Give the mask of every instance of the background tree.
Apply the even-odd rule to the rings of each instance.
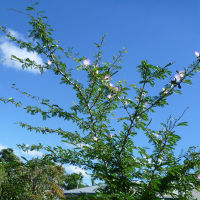
[[[46,20],[46,17],[37,12],[34,6],[27,8],[31,28],[29,38],[38,42],[28,42],[20,40],[11,35],[7,29],[1,26],[1,30],[5,33],[8,38],[17,43],[21,47],[45,56],[48,62],[43,65],[38,65],[34,60],[17,58],[14,54],[11,59],[19,61],[23,68],[34,68],[38,69],[42,72],[49,70],[53,72],[61,79],[61,83],[72,87],[76,93],[77,98],[76,101],[69,111],[54,103],[47,99],[40,98],[23,91],[21,93],[36,100],[40,103],[40,106],[24,106],[19,102],[12,98],[0,98],[3,103],[12,103],[19,107],[23,108],[32,115],[41,114],[43,120],[50,118],[57,117],[74,122],[80,131],[63,130],[60,126],[57,130],[50,127],[38,127],[22,122],[18,123],[23,127],[31,131],[41,132],[42,134],[53,133],[60,135],[63,142],[74,145],[74,149],[65,149],[60,146],[54,147],[35,145],[31,147],[21,146],[24,150],[30,149],[41,148],[48,151],[47,156],[58,162],[64,163],[68,163],[90,169],[94,177],[104,181],[106,185],[103,192],[108,199],[124,199],[147,200],[158,199],[165,194],[169,194],[180,199],[192,199],[192,189],[198,189],[198,181],[197,176],[199,173],[198,168],[200,164],[200,153],[198,147],[192,147],[187,151],[177,157],[174,152],[176,146],[181,137],[175,132],[175,128],[179,126],[186,126],[187,122],[180,122],[182,115],[176,118],[171,116],[166,121],[161,123],[161,130],[154,130],[151,126],[151,120],[152,113],[168,105],[168,98],[175,93],[180,94],[184,84],[191,84],[191,78],[200,70],[199,63],[199,53],[196,52],[197,60],[181,71],[172,72],[169,68],[173,63],[170,63],[165,66],[155,66],[150,64],[146,61],[142,61],[137,68],[141,76],[141,80],[138,85],[134,84],[129,84],[125,81],[119,81],[114,85],[112,81],[121,68],[121,59],[126,51],[120,51],[118,55],[113,57],[113,62],[106,62],[102,60],[102,47],[104,40],[104,36],[99,44],[96,44],[98,50],[94,57],[93,61],[85,57],[79,57],[70,50],[66,50],[61,46],[59,42],[52,37],[52,30]],[[73,78],[71,73],[72,69],[63,62],[61,53],[76,62],[76,69],[87,76],[87,82],[81,82]],[[149,140],[149,144],[148,148],[135,143],[135,135],[142,134]],[[163,89],[158,88],[163,82]],[[174,193],[176,189],[180,192],[178,194]],[[13,85],[14,89],[20,90]]]
[[[85,187],[87,186],[83,184],[83,175],[81,173],[77,174],[78,173],[73,173],[71,174],[65,174],[63,177],[63,184],[61,186],[66,190],[74,189],[79,188]]]
[[[12,163],[12,162],[20,164],[21,162],[21,161],[14,153],[13,149],[9,148],[5,149],[2,149],[0,152],[0,161],[3,162],[8,163]]]
[[[27,187],[24,187],[25,185],[23,181],[20,177],[24,172],[24,166],[20,159],[15,155],[13,149],[9,148],[7,149],[2,149],[0,152],[0,162],[4,170],[4,174],[1,186],[1,194],[0,198],[3,199],[12,199],[14,196],[16,200],[20,194],[19,195],[19,191],[23,191]]]
[[[4,149],[0,151],[0,163],[2,167],[1,174],[2,179],[1,190],[1,194],[0,199],[4,200],[17,199],[23,200],[40,199],[60,199],[64,198],[63,189],[59,187],[62,181],[62,177],[65,171],[61,166],[56,165],[52,162],[45,159],[36,159],[28,160],[24,163],[14,154],[13,150],[9,148],[10,149]]]
[[[5,168],[4,170],[4,166],[0,161],[0,196],[2,193],[2,188],[1,190],[2,187],[1,186],[3,183],[6,177]]]
[[[56,164],[45,159],[33,159],[28,161],[27,160],[26,166],[28,173],[28,177],[27,177],[29,185],[29,188],[34,197],[35,198],[40,199],[38,198],[44,199],[45,196],[47,199],[51,199],[64,198],[63,190],[60,186],[60,185],[63,181],[64,172],[65,172],[64,168],[62,166],[54,165]]]

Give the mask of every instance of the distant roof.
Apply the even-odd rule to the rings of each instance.
[[[65,190],[64,193],[66,195],[79,195],[84,194],[95,195],[98,189],[106,186],[104,185],[106,184],[103,184],[99,185],[87,187],[77,189]],[[198,200],[200,200],[200,192],[196,190],[193,190],[193,197],[197,199]],[[160,199],[174,199],[169,195],[164,195],[164,197]],[[176,194],[179,192],[175,192]]]
[[[83,187],[85,188],[74,189],[68,190],[64,190],[64,194],[75,194],[77,195],[85,193],[86,194],[93,194],[95,195],[98,189],[104,185],[95,185],[97,186]]]

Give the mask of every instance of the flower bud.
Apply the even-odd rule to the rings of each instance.
[[[91,64],[91,60],[89,59],[85,59],[83,62],[83,63],[85,66],[89,66]]]

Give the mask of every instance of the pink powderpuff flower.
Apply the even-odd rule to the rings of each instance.
[[[146,107],[148,104],[146,101],[143,105],[143,107]]]
[[[198,176],[197,174],[197,178],[200,179],[200,173]]]
[[[89,66],[91,64],[91,60],[89,59],[85,59],[83,62],[83,63],[85,66]]]
[[[200,55],[198,51],[196,51],[194,52],[197,57],[199,57]]]
[[[118,90],[119,92],[119,87],[114,87],[113,89],[117,92]]]
[[[93,137],[94,141],[97,141],[99,139],[95,136]]]
[[[176,81],[176,82],[180,82],[181,78],[180,74],[176,74],[174,77]]]
[[[112,95],[110,94],[107,96],[110,100],[112,97]]]
[[[108,85],[111,87],[116,87],[111,83]]]
[[[52,64],[52,61],[48,60],[47,64],[48,62],[48,65],[50,65]]]
[[[111,79],[110,75],[105,75],[104,79],[107,81],[110,81]]]
[[[112,132],[110,135],[111,139],[114,135]]]

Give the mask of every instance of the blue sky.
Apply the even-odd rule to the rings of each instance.
[[[147,60],[152,64],[162,66],[170,62],[175,62],[172,68],[173,71],[180,70],[192,63],[196,58],[193,51],[200,51],[200,16],[199,12],[200,6],[200,1],[196,0],[168,0],[166,1],[154,0],[68,0],[41,0],[39,8],[45,11],[49,21],[55,31],[54,34],[55,38],[59,40],[64,47],[73,46],[80,54],[92,59],[92,57],[96,51],[94,43],[99,41],[104,32],[108,34],[103,48],[105,61],[111,61],[113,55],[117,53],[122,47],[126,47],[128,52],[123,59],[123,69],[116,77],[115,81],[127,79],[129,83],[137,83],[140,78],[135,66],[139,65],[141,60]],[[16,83],[17,87],[38,96],[49,98],[53,101],[66,107],[70,106],[75,96],[71,89],[59,84],[59,79],[50,73],[39,74],[34,72],[19,70],[19,66],[9,62],[8,58],[11,48],[15,53],[17,51],[0,33],[0,58],[2,62],[0,64],[0,96],[9,97],[13,97],[18,100],[22,100],[27,104],[32,101],[21,96],[9,86],[12,83]],[[190,145],[199,145],[199,125],[200,121],[199,117],[200,81],[200,74],[193,78],[193,86],[184,86],[182,95],[175,95],[169,99],[170,106],[158,111],[154,116],[152,123],[154,127],[159,127],[160,120],[164,121],[171,113],[178,117],[188,105],[189,109],[183,117],[183,121],[188,121],[190,126],[177,129],[177,132],[183,137],[177,148],[177,153],[182,149],[186,150]],[[55,145],[60,143],[59,137],[51,135],[45,136],[28,132],[14,123],[17,121],[24,121],[37,125],[50,125],[54,127],[62,126],[67,129],[74,129],[73,124],[58,120],[53,119],[45,122],[38,116],[33,117],[27,114],[22,110],[16,108],[12,105],[5,105],[0,103],[0,113],[1,127],[0,134],[1,138],[0,143],[1,146],[16,148],[16,144],[23,143],[28,144],[32,144],[40,142],[46,144]],[[0,14],[0,20],[1,24],[5,25],[21,37],[27,39],[28,19],[25,15],[11,11],[10,8],[15,8],[23,11],[29,4],[29,0],[23,0],[17,1],[11,0],[1,1]],[[41,58],[34,55],[38,62],[47,62],[45,58]],[[137,138],[139,143],[143,144],[143,136]],[[19,55],[26,54],[18,51]],[[71,171],[76,170],[71,166]]]

